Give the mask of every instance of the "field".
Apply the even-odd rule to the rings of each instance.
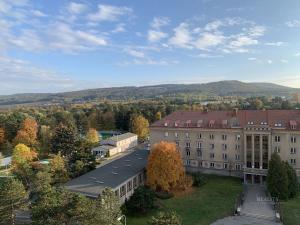
[[[214,176],[208,176],[208,182],[204,185],[198,188],[195,188],[190,192],[184,195],[165,200],[158,200],[159,210],[170,210],[174,211],[181,216],[183,225],[207,225],[220,218],[222,218],[232,214],[234,209],[234,202],[238,195],[242,190],[242,184],[240,180],[235,178]],[[136,217],[132,217],[128,216],[128,225],[146,225],[148,220],[157,213],[158,210],[147,215]]]

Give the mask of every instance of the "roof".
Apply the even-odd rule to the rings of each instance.
[[[11,164],[12,157],[8,157],[0,159],[0,166],[7,166]]]
[[[114,136],[108,139],[108,140],[117,141],[121,141],[126,139],[129,138],[137,136],[138,135],[129,132],[127,133],[126,133],[119,135]]]
[[[108,145],[100,145],[100,146],[93,148],[92,151],[96,151],[99,150],[97,151],[104,150],[108,150],[112,149],[117,148],[116,146]]]
[[[264,126],[276,129],[287,129],[300,130],[300,110],[234,110],[230,111],[210,111],[206,112],[202,111],[177,111],[154,123],[149,127],[175,127],[180,128],[188,127],[209,128],[213,129],[224,128],[243,128],[249,126]],[[187,121],[190,122],[188,126],[186,125]],[[293,125],[294,127],[290,126]]]
[[[137,150],[121,158],[115,160],[107,164],[85,174],[81,176],[71,180],[65,184],[65,188],[71,191],[76,192],[92,197],[97,197],[102,191],[105,187],[109,187],[113,189],[117,187],[124,182],[130,178],[136,175],[146,167],[149,151],[147,150]]]

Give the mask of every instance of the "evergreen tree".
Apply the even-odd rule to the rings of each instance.
[[[270,160],[269,165],[267,177],[267,187],[270,193],[273,197],[277,197],[280,199],[285,200],[287,199],[289,195],[288,184],[288,178],[285,164],[282,162],[280,157],[277,153],[273,153]]]
[[[285,162],[285,164],[288,180],[288,186],[289,198],[292,198],[296,196],[299,189],[299,185],[296,173],[293,167],[287,162]]]

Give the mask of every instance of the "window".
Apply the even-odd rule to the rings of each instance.
[[[236,135],[236,141],[238,141],[242,138],[241,137],[238,133],[238,135]]]
[[[240,150],[240,145],[238,144],[236,144],[235,147],[236,150]]]
[[[222,135],[222,140],[227,140],[227,135],[225,134]]]
[[[240,155],[238,154],[236,154],[235,157],[236,160],[240,160]]]
[[[200,159],[202,156],[202,152],[199,148],[197,151],[197,155]]]
[[[123,197],[126,193],[126,185],[122,185],[124,186],[121,186],[120,191],[120,197]]]
[[[280,136],[275,136],[275,142],[280,142]]]
[[[199,139],[203,138],[202,137],[201,133],[198,133],[197,138]]]
[[[292,147],[290,153],[292,154],[296,154],[296,148],[294,147]]]
[[[215,155],[213,154],[215,153],[210,153],[210,158],[213,159]]]
[[[115,194],[119,199],[119,190],[117,190],[116,189]]]
[[[187,133],[185,134],[186,138],[189,138],[189,133]]]
[[[178,133],[176,131],[175,134],[174,134],[177,139],[178,137]]]
[[[164,136],[167,137],[168,137],[168,131],[167,133],[166,131]]]
[[[227,155],[228,154],[224,153],[222,155],[223,160],[227,160]]]
[[[189,149],[190,147],[190,142],[186,142],[186,148]]]
[[[186,149],[186,155],[189,156],[190,156],[190,150],[188,149]]]
[[[275,146],[274,152],[279,153],[280,153],[280,147],[279,146]]]
[[[228,169],[228,163],[224,163],[223,166],[224,169]]]
[[[133,187],[136,188],[137,186],[137,178],[136,176],[133,180]]]
[[[142,174],[139,174],[138,179],[139,177],[139,184],[141,185],[143,181],[142,178]]]
[[[213,150],[214,148],[214,144],[210,144],[210,149]]]
[[[296,143],[296,137],[295,136],[291,136],[291,143]]]
[[[175,142],[178,147],[179,147],[179,141],[177,141]]]
[[[201,149],[202,147],[202,143],[201,142],[197,142],[197,149]]]
[[[290,164],[295,165],[296,163],[296,159],[290,159]]]
[[[227,150],[227,144],[222,144],[222,148],[223,150]]]
[[[127,184],[127,192],[131,191],[132,189],[132,181],[129,181]]]
[[[235,167],[236,170],[241,170],[241,165],[240,164],[236,164]]]
[[[212,163],[214,162],[210,163],[210,167],[213,168],[214,168],[214,163]]]
[[[190,166],[188,165],[190,165],[190,160],[186,160],[186,165]]]
[[[209,137],[212,141],[214,138],[214,134],[210,134]]]

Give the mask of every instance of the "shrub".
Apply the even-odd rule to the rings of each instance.
[[[207,183],[207,177],[202,174],[198,172],[199,173],[195,173],[191,174],[193,178],[193,186],[198,187],[202,186]]]
[[[174,212],[159,212],[158,215],[152,217],[148,223],[148,225],[182,225],[181,218]]]
[[[155,192],[155,196],[160,199],[169,199],[175,196],[173,195],[175,194],[168,192],[162,191],[160,192]]]
[[[154,201],[155,194],[154,193],[150,188],[141,186],[136,189],[134,193],[130,198],[128,202],[127,200],[125,203],[126,210],[127,212],[132,214],[135,213],[145,213],[155,208]]]

